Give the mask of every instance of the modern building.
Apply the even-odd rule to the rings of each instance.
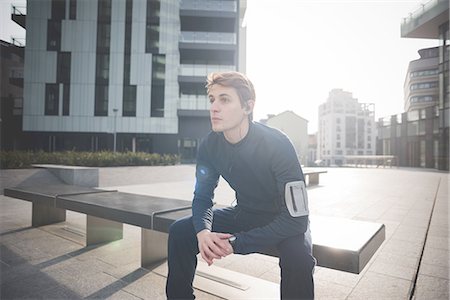
[[[374,103],[359,103],[357,98],[353,98],[352,93],[338,89],[334,89],[329,92],[328,100],[319,106],[319,121],[317,143],[317,160],[321,161],[321,165],[334,166],[339,166],[345,163],[345,156],[364,155],[375,155],[376,148],[375,107]]]
[[[307,127],[308,121],[300,116],[291,111],[286,111],[277,115],[273,115],[268,118],[265,122],[267,125],[278,129],[285,133],[289,138],[293,144],[300,162],[303,166],[307,163],[308,151],[308,140]]]
[[[0,56],[1,60],[0,69],[0,149],[9,151],[21,148],[23,142],[26,138],[22,131],[23,88],[24,56],[24,46],[18,45],[0,40]]]
[[[242,0],[80,0],[28,1],[26,21],[27,39],[25,58],[23,130],[31,133],[30,146],[48,151],[72,149],[94,151],[110,149],[164,153],[179,153],[185,161],[195,158],[198,142],[210,129],[207,98],[204,87],[207,73],[221,70],[243,70],[245,63],[245,29],[242,24],[247,2]]]
[[[437,105],[439,100],[439,51],[439,47],[430,48],[422,49],[418,51],[420,58],[409,63],[404,85],[404,110],[407,112]]]
[[[432,0],[422,6],[403,21],[401,25],[401,36],[407,38],[420,38],[435,39],[440,41],[440,45],[437,49],[437,58],[430,58],[436,55],[435,48],[418,50],[429,53],[422,58],[429,61],[421,63],[421,59],[411,62],[407,77],[418,77],[418,86],[424,87],[424,93],[414,95],[405,93],[405,99],[409,99],[409,104],[404,107],[409,111],[399,115],[390,116],[380,119],[378,123],[379,133],[377,147],[377,152],[386,155],[397,155],[400,166],[436,168],[442,170],[449,170],[449,137],[450,107],[449,96],[450,92],[449,73],[450,40],[449,27],[449,0]],[[412,97],[423,97],[431,95],[436,99],[430,99],[430,105],[425,105],[411,101]],[[411,72],[411,66],[418,69]],[[437,60],[437,75],[435,65]],[[423,82],[428,82],[425,86]]]
[[[308,137],[308,153],[306,166],[316,166],[317,156],[317,134],[309,134]]]

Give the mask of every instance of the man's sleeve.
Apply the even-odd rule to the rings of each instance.
[[[204,140],[200,145],[197,157],[196,174],[196,182],[192,207],[193,219],[194,227],[197,233],[205,229],[212,230],[212,221],[213,217],[212,208],[213,204],[212,200],[214,197],[214,191],[217,186],[219,178],[219,175],[211,163],[206,147],[206,143]]]
[[[286,205],[286,198],[286,187],[290,187],[289,183],[304,183],[304,177],[295,150],[287,137],[284,137],[271,158],[270,163],[277,184],[277,188],[280,201],[280,211],[273,221],[265,226],[253,229],[247,232],[237,233],[236,236],[235,253],[245,254],[263,250],[263,249],[277,244],[289,237],[298,235],[306,232],[309,222],[307,201],[304,206],[305,211],[298,216],[292,216]]]

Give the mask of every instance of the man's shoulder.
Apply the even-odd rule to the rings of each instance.
[[[201,143],[200,144],[207,148],[210,148],[218,145],[216,144],[223,140],[222,136],[221,138],[221,133],[210,131],[208,134],[201,139]]]
[[[273,140],[285,140],[287,139],[287,135],[278,129],[276,128],[271,127],[261,123],[255,122],[254,123],[254,127],[257,134],[257,135],[266,139]]]

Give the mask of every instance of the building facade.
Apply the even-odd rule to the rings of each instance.
[[[377,148],[378,153],[386,155],[397,155],[401,166],[434,168],[449,171],[449,152],[450,94],[449,71],[450,42],[449,25],[449,0],[434,0],[427,3],[411,14],[401,25],[401,36],[407,38],[420,38],[435,39],[440,41],[440,46],[436,48],[424,49],[418,51],[433,53],[424,57],[428,62],[420,62],[422,58],[416,61],[411,62],[408,74],[411,79],[411,85],[416,84],[412,78],[418,77],[418,86],[424,87],[424,93],[420,95],[413,95],[406,89],[405,94],[405,99],[409,99],[410,104],[405,105],[406,113],[380,119],[378,123],[379,133]],[[429,98],[421,104],[411,101],[412,97],[421,97],[426,98],[433,95],[433,99]],[[411,72],[411,66],[418,68]]]
[[[334,166],[339,166],[345,163],[345,156],[362,155],[375,155],[376,148],[375,113],[374,103],[359,103],[357,98],[353,98],[352,93],[344,91],[341,89],[334,89],[330,91],[327,101],[319,106],[319,121],[317,143],[317,160],[319,160],[321,165]]]
[[[308,140],[307,127],[308,121],[300,116],[291,111],[286,111],[276,115],[271,116],[264,122],[269,126],[279,129],[287,135],[293,144],[300,162],[303,166],[307,164],[308,152]]]
[[[0,69],[0,149],[12,151],[21,148],[23,141],[27,139],[22,131],[23,88],[24,56],[24,47],[0,40],[0,56],[1,60]]]
[[[420,58],[409,63],[404,85],[404,110],[407,112],[437,105],[439,100],[439,47],[423,49],[418,51]]]
[[[89,1],[67,0],[47,0],[43,1],[28,1],[26,21],[27,39],[25,54],[23,129],[31,134],[30,146],[48,151],[67,150],[79,150],[96,151],[116,148],[120,151],[139,151],[163,153],[179,153],[185,161],[195,158],[198,142],[210,129],[207,97],[204,86],[207,74],[214,71],[231,70],[241,70],[245,63],[245,30],[241,25],[246,6],[246,1],[232,0],[96,0]]]

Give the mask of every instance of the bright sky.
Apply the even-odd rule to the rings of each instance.
[[[375,111],[376,119],[389,115],[403,112],[403,86],[409,61],[420,58],[416,50],[439,45],[438,40],[410,39],[400,37],[400,25],[404,17],[417,10],[424,1],[412,0],[333,0],[324,1],[318,0],[249,0],[246,19],[247,29],[247,74],[254,83],[256,90],[255,120],[266,118],[267,114],[276,114],[290,109],[309,121],[308,133],[317,132],[318,106],[326,101],[329,91],[334,88],[340,88],[353,93],[353,97],[364,103],[375,103]]]
[[[247,21],[247,74],[255,85],[257,96],[255,112],[255,120],[266,118],[267,114],[276,114],[290,109],[309,121],[308,128],[309,133],[317,132],[318,106],[326,100],[331,89],[340,88],[350,92],[361,102],[375,103],[376,119],[386,116],[403,112],[403,86],[409,61],[420,58],[416,50],[439,45],[437,40],[400,38],[400,26],[402,19],[420,7],[424,0],[248,0]],[[0,38],[9,42],[11,36],[25,37],[25,31],[10,19],[11,3],[24,6],[25,0],[0,0]]]

